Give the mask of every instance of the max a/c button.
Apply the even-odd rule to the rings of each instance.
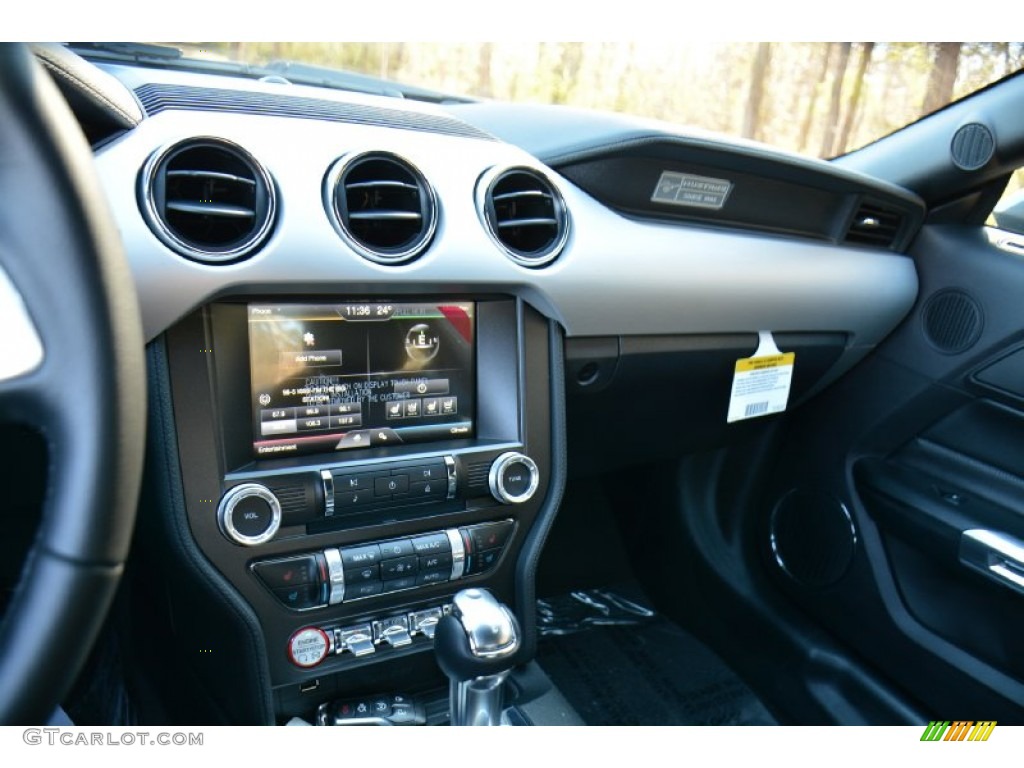
[[[340,551],[341,559],[346,570],[379,563],[381,556],[379,545],[374,544],[358,547],[345,548]]]
[[[442,533],[417,537],[412,539],[412,544],[415,551],[418,555],[441,554],[451,554],[451,546],[447,535]]]

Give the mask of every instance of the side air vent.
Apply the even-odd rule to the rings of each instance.
[[[893,248],[902,229],[904,217],[902,212],[864,201],[857,210],[842,242],[849,244],[864,245],[882,248]]]
[[[228,141],[212,138],[200,138],[187,140],[155,153],[143,169],[140,179],[140,201],[143,213],[151,229],[167,246],[190,259],[206,263],[221,263],[237,261],[250,255],[264,244],[273,225],[276,203],[274,188],[268,173],[248,152]]]
[[[380,263],[395,264],[413,259],[429,246],[437,225],[436,195],[421,173],[409,162],[391,153],[375,152],[341,158],[327,174],[324,191],[324,201],[333,224],[344,240],[364,258]]]
[[[554,260],[560,253],[568,238],[569,222],[566,206],[561,196],[553,184],[539,172],[525,168],[513,168],[496,173],[492,172],[483,178],[477,189],[482,191],[482,198],[478,202],[480,213],[491,236],[515,262],[528,267],[540,267]]]

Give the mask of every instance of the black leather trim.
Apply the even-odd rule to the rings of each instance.
[[[146,490],[148,497],[141,522],[150,547],[157,549],[172,608],[182,609],[175,612],[175,630],[181,634],[171,640],[183,652],[200,643],[217,643],[220,653],[184,659],[195,671],[216,709],[228,724],[274,724],[269,667],[259,620],[251,608],[202,554],[193,538],[187,517],[175,426],[167,352],[163,337],[159,337],[147,349],[150,377],[150,440]],[[226,656],[224,648],[233,651]]]
[[[138,125],[144,118],[142,110],[130,90],[116,79],[60,44],[52,43],[39,43],[31,45],[32,52],[52,76],[66,98],[75,110],[85,112],[88,119],[97,122],[110,122],[114,128],[131,129]]]
[[[516,567],[516,614],[522,629],[522,645],[516,656],[517,663],[526,663],[534,658],[537,642],[536,619],[536,571],[543,548],[560,506],[565,488],[567,472],[567,452],[563,339],[562,328],[550,321],[548,330],[549,342],[551,437],[551,476],[545,501],[523,545]]]

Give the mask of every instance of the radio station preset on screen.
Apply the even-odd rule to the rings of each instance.
[[[250,304],[248,314],[254,435],[253,447],[256,457],[290,455],[466,437],[474,435],[475,304],[471,302],[422,303],[348,302],[332,304]]]

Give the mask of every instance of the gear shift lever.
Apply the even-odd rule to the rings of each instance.
[[[434,636],[438,663],[450,680],[450,708],[452,725],[499,725],[503,706],[502,696],[505,681],[512,667],[512,659],[520,647],[519,627],[511,610],[497,601],[486,589],[465,589],[454,596],[451,614],[442,618]]]

